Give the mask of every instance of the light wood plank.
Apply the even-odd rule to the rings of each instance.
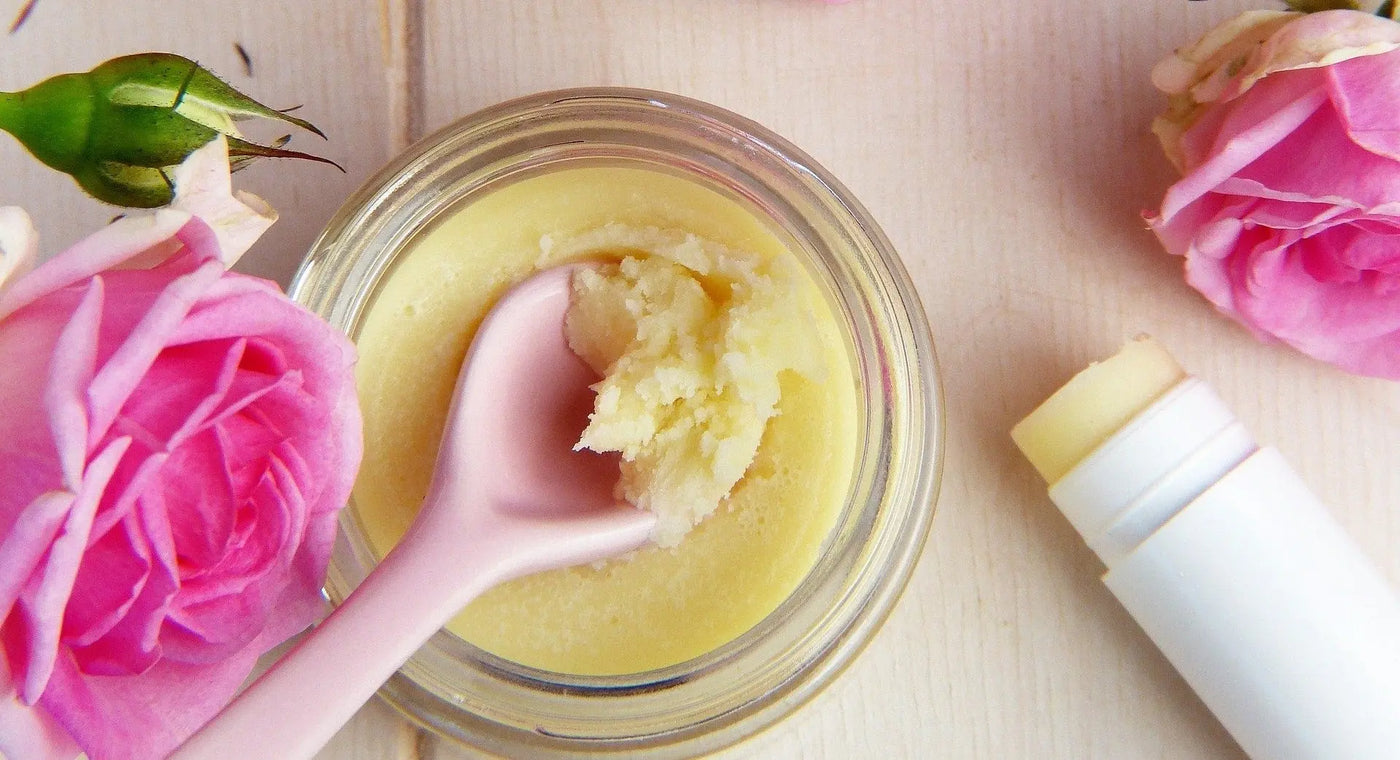
[[[203,0],[180,3],[43,0],[20,33],[0,39],[0,88],[15,90],[53,72],[84,69],[114,54],[161,47],[192,55],[274,106],[305,101],[304,113],[333,137],[325,152],[350,170],[345,177],[316,166],[264,165],[238,179],[284,211],[284,219],[240,267],[285,281],[316,232],[347,193],[406,140],[499,100],[556,87],[613,84],[672,90],[736,110],[791,138],[839,176],[873,212],[904,257],[929,311],[947,391],[948,451],[939,513],[929,547],[904,598],[873,644],[831,688],[782,724],[726,753],[724,757],[1160,758],[1241,758],[1239,750],[1098,581],[1099,564],[1046,499],[1043,487],[1006,438],[1008,427],[1077,369],[1140,330],[1156,334],[1194,371],[1210,380],[1261,440],[1278,445],[1392,580],[1400,580],[1400,385],[1347,376],[1278,347],[1261,345],[1221,317],[1180,281],[1180,262],[1162,254],[1136,214],[1157,202],[1172,173],[1145,129],[1162,102],[1146,80],[1155,59],[1254,2],[1035,0],[1014,4],[860,0],[836,7],[808,0],[539,0],[530,3],[406,0],[235,5]],[[69,180],[36,165],[0,137],[0,202],[30,206],[51,251],[107,220],[112,211],[79,199]],[[368,706],[320,756],[325,760],[457,760],[467,751],[427,737],[378,704]],[[254,76],[245,77],[231,45],[237,40],[254,57]]]

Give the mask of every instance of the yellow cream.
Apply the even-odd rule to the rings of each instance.
[[[1152,338],[1144,336],[1127,343],[1119,353],[1080,372],[1011,430],[1013,441],[1047,482],[1053,484],[1132,419],[1185,377],[1185,373],[1170,354]]]
[[[622,454],[620,492],[628,502],[658,514],[652,538],[661,547],[674,547],[695,524],[712,514],[753,462],[768,421],[777,413],[782,373],[796,371],[817,380],[823,374],[801,294],[804,274],[790,257],[762,257],[704,240],[688,233],[612,224],[572,241],[578,252],[622,250],[645,252],[577,272],[566,330],[571,347],[600,375],[594,411],[578,447]]]
[[[734,287],[752,287],[754,281],[731,267],[783,283],[755,300],[753,308],[773,307],[796,316],[797,333],[783,332],[783,320],[756,319],[775,328],[764,337],[745,332],[755,345],[790,349],[794,358],[768,373],[777,380],[776,416],[755,428],[760,438],[753,460],[719,507],[672,548],[651,547],[605,565],[547,572],[501,586],[475,601],[447,627],[458,636],[504,658],[551,671],[584,674],[631,673],[675,664],[711,651],[753,627],[789,595],[815,563],[847,497],[855,455],[856,395],[852,366],[837,320],[792,253],[762,220],[734,201],[690,180],[647,169],[595,167],[561,170],[515,182],[464,206],[411,242],[368,310],[360,330],[358,379],[365,422],[366,454],[354,495],[354,507],[372,545],[382,555],[402,536],[426,493],[443,420],[458,369],[481,317],[505,289],[537,269],[583,257],[604,257],[655,274],[673,261],[718,302],[728,302]],[[610,364],[621,355],[617,344],[596,344],[594,360]],[[585,334],[599,334],[583,329],[574,344],[588,358]],[[722,453],[720,470],[733,471],[735,458]],[[627,286],[627,277],[610,269],[615,285]],[[691,250],[705,253],[708,261],[686,258]],[[700,447],[715,451],[721,437]]]

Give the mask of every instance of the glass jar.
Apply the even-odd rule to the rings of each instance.
[[[593,88],[544,93],[497,105],[451,125],[411,147],[350,198],[317,241],[291,284],[291,295],[355,339],[366,308],[410,241],[442,215],[515,179],[566,166],[619,164],[663,169],[720,192],[767,221],[805,266],[840,318],[857,380],[860,442],[848,499],[818,561],[790,597],[756,627],[715,651],[675,666],[624,676],[571,676],[534,670],[490,655],[446,632],[438,632],[379,692],[384,699],[427,728],[487,751],[517,756],[558,757],[641,751],[660,757],[682,757],[718,750],[772,724],[814,695],[852,660],[885,618],[912,572],[931,523],[942,463],[942,396],[926,320],[913,286],[887,239],[862,206],[824,168],[782,138],[749,120],[710,105],[666,93],[617,88]],[[343,600],[376,562],[352,505],[344,512],[326,588],[333,603]]]

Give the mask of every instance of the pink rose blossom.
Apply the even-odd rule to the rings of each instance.
[[[1247,13],[1157,66],[1153,80],[1172,97],[1172,109],[1153,125],[1167,153],[1184,173],[1148,222],[1168,251],[1186,257],[1186,280],[1220,308],[1263,338],[1277,338],[1305,353],[1356,373],[1400,379],[1400,23],[1357,11],[1328,11],[1311,14]]]
[[[207,155],[186,165],[175,208],[117,221],[19,278],[0,283],[0,642],[0,752],[15,760],[73,754],[65,732],[94,760],[162,758],[231,699],[261,654],[314,621],[323,609],[319,592],[335,531],[336,514],[348,495],[361,453],[359,414],[352,383],[353,346],[339,333],[283,295],[275,284],[225,270],[271,220],[260,200],[231,197],[221,145],[216,169]],[[27,218],[0,209],[0,280],[7,260],[31,258],[10,249],[32,247]]]

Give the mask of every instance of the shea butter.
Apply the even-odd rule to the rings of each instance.
[[[565,328],[571,346],[603,379],[594,386],[598,401],[577,447],[622,454],[619,494],[631,504],[658,514],[653,540],[662,547],[675,547],[690,529],[715,511],[752,464],[768,422],[778,414],[783,373],[796,372],[809,381],[821,381],[820,340],[811,329],[807,306],[801,300],[803,273],[789,257],[765,258],[678,231],[610,226],[571,242],[579,250],[649,251],[649,255],[627,255],[620,261],[582,270],[574,277],[574,299]]]
[[[454,377],[481,316],[508,289],[537,270],[580,260],[604,268],[605,289],[618,294],[663,283],[670,294],[647,294],[659,303],[704,307],[685,327],[706,340],[728,333],[731,348],[698,350],[665,384],[709,386],[707,403],[688,406],[681,419],[728,415],[767,410],[774,377],[778,398],[750,457],[751,435],[690,438],[703,456],[683,458],[694,492],[728,493],[672,547],[651,546],[624,560],[526,578],[480,598],[415,654],[383,688],[384,698],[423,725],[492,756],[696,756],[711,753],[765,728],[811,698],[861,652],[909,580],[932,520],[942,461],[943,407],[937,366],[925,317],[911,280],[876,221],[835,177],[778,134],[715,106],[666,93],[618,87],[541,93],[482,110],[419,142],[372,178],[331,221],[291,285],[292,294],[358,342],[367,453],[326,578],[333,604],[359,586],[401,534],[422,499]],[[665,313],[618,316],[601,297],[594,348],[575,346],[642,379],[669,373],[672,366],[631,343],[636,334],[666,335]],[[644,439],[629,420],[653,418],[665,430],[668,414],[634,415],[621,395],[615,412],[598,415],[624,448]],[[723,314],[755,314],[729,329]],[[784,341],[774,353],[761,345],[770,338]],[[731,405],[729,388],[751,396]]]
[[[599,567],[578,567],[522,578],[484,594],[449,625],[449,631],[497,656],[542,670],[581,674],[630,674],[675,664],[715,650],[753,627],[791,594],[815,563],[848,497],[856,451],[856,387],[843,333],[828,304],[782,239],[743,205],[691,180],[640,167],[569,168],[516,181],[452,211],[410,243],[368,310],[360,330],[358,378],[368,442],[353,507],[377,553],[386,553],[405,531],[426,491],[443,419],[462,357],[483,314],[507,287],[541,268],[581,259],[597,265],[575,279],[575,300],[566,330],[576,351],[600,372],[597,404],[580,445],[621,454],[623,496],[662,515],[656,534],[658,545]]]

